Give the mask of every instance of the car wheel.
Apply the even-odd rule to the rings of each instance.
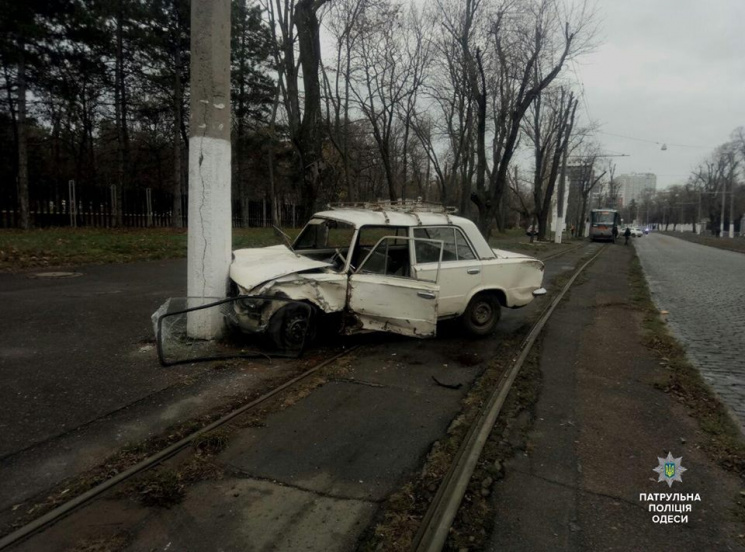
[[[294,304],[289,304],[279,309],[271,318],[268,328],[268,335],[276,347],[283,350],[297,350],[302,349],[314,340],[316,333],[316,314],[313,307]]]
[[[501,306],[496,296],[491,293],[482,293],[473,297],[469,303],[462,317],[462,323],[464,328],[469,334],[479,337],[488,336],[494,332],[501,315]]]

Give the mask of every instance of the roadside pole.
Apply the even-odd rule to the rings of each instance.
[[[557,219],[556,226],[557,230],[555,236],[554,241],[558,244],[562,243],[562,234],[566,224],[566,213],[568,201],[568,191],[566,188],[566,169],[568,154],[568,148],[564,148],[561,169],[557,202]]]
[[[190,307],[195,307],[226,296],[231,252],[231,155],[230,132],[231,128],[230,107],[230,0],[199,0],[191,3],[191,93],[190,108],[188,236],[187,275],[187,293]],[[219,337],[223,329],[223,320],[217,309],[206,309],[188,314],[187,331],[190,337],[208,339]]]
[[[729,224],[729,230],[728,234],[729,238],[734,238],[734,203],[735,199],[734,186],[734,175],[730,184],[730,201]]]

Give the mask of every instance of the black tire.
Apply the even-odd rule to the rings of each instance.
[[[314,307],[295,304],[289,304],[279,309],[272,317],[269,323],[267,333],[274,345],[281,350],[301,350],[313,342],[316,334],[316,322],[317,318]]]
[[[461,318],[462,325],[466,332],[475,337],[483,337],[491,335],[495,331],[501,315],[501,306],[497,297],[492,293],[480,293],[472,298]]]

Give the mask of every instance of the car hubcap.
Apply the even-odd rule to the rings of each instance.
[[[286,339],[290,344],[297,345],[302,343],[305,338],[308,326],[307,318],[301,316],[297,316],[290,319],[286,325],[285,332]]]
[[[487,303],[479,303],[474,310],[473,316],[473,320],[477,325],[482,326],[488,323],[492,316],[492,310],[491,306]]]

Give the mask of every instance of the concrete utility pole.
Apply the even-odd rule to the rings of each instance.
[[[199,0],[191,3],[191,80],[189,160],[188,249],[187,292],[191,308],[226,296],[229,266],[231,259],[231,148],[230,139],[231,121],[230,98],[230,26],[231,0]],[[187,330],[190,337],[208,339],[219,337],[223,329],[223,319],[216,308],[188,313]]]
[[[729,238],[734,238],[734,205],[735,195],[734,191],[735,187],[734,168],[734,155],[730,152],[730,201],[729,224],[729,230],[728,234]]]
[[[568,204],[568,198],[569,194],[566,188],[566,171],[568,155],[568,148],[565,148],[562,157],[562,163],[559,184],[558,196],[556,204],[557,205],[556,230],[554,238],[555,243],[559,244],[562,243],[562,234],[566,225],[566,212]]]

